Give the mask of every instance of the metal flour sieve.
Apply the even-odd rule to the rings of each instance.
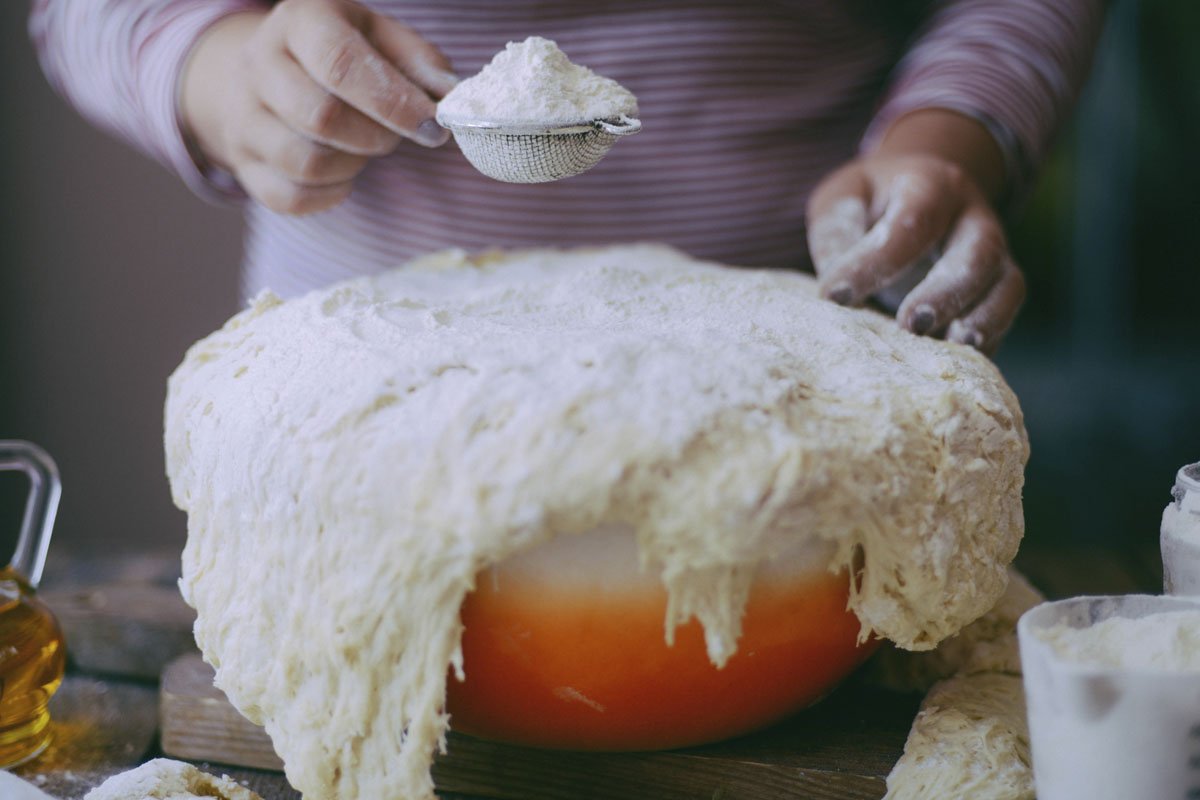
[[[451,131],[462,153],[475,168],[485,175],[499,181],[513,183],[537,183],[553,181],[579,174],[595,166],[620,137],[636,133],[641,130],[641,120],[622,115],[614,119],[602,119],[579,124],[551,127],[540,125],[515,125],[476,121],[457,121],[439,118],[438,122]]]

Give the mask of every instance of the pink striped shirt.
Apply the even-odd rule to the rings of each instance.
[[[509,41],[536,34],[556,40],[572,59],[622,83],[637,95],[645,131],[620,143],[597,168],[573,179],[531,186],[495,183],[474,171],[451,144],[433,151],[407,143],[366,167],[347,202],[321,214],[290,218],[248,201],[244,288],[248,295],[266,286],[287,297],[340,279],[377,271],[434,248],[590,244],[635,240],[665,241],[700,257],[745,265],[807,267],[804,214],[807,195],[825,174],[873,143],[893,119],[918,108],[947,108],[971,115],[992,130],[1006,155],[1012,185],[1026,183],[1081,87],[1101,24],[1103,0],[952,0],[918,3],[888,0],[717,0],[691,4],[672,0],[507,0],[374,0],[366,5],[406,22],[448,54],[459,74],[472,75]],[[35,0],[30,28],[50,80],[83,113],[171,167],[200,194],[211,199],[243,199],[230,176],[201,174],[183,145],[174,92],[189,48],[208,25],[233,11],[265,5],[255,0]],[[918,9],[907,24],[896,18],[900,6]]]

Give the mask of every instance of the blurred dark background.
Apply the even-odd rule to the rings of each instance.
[[[1090,545],[1152,551],[1176,468],[1200,458],[1200,197],[1200,53],[1200,4],[1193,0],[1115,1],[1088,88],[1070,126],[1010,229],[1013,248],[1031,283],[1028,305],[997,360],[1023,403],[1033,450],[1026,485],[1027,546]],[[51,560],[56,552],[99,554],[181,548],[185,518],[172,506],[163,472],[161,413],[166,378],[190,343],[220,325],[237,307],[237,276],[241,239],[239,213],[202,204],[166,171],[91,128],[53,94],[38,69],[25,33],[26,2],[0,3],[0,170],[0,242],[0,438],[28,438],[45,446],[60,463],[66,488]],[[10,554],[26,489],[22,479],[0,475],[0,562]]]

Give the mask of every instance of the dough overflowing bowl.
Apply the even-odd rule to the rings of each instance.
[[[435,800],[430,765],[448,729],[551,747],[630,749],[682,746],[734,735],[772,722],[824,695],[871,652],[855,643],[863,630],[911,650],[929,650],[986,612],[1003,593],[1022,530],[1021,489],[1028,448],[1019,406],[994,365],[970,348],[912,335],[881,315],[822,301],[812,279],[786,270],[742,270],[696,261],[668,247],[630,247],[432,254],[400,268],[284,300],[268,293],[190,351],[169,382],[164,439],[173,498],[189,515],[180,590],[197,612],[195,637],[230,702],[266,729],[294,787],[312,799],[400,797]],[[673,647],[665,643],[666,622],[699,617],[679,627]],[[851,586],[846,574],[860,552],[863,565]],[[619,520],[628,531],[599,530]]]
[[[560,537],[481,573],[462,609],[465,682],[449,677],[447,702],[454,730],[490,739],[549,748],[599,750],[647,750],[689,746],[720,740],[761,728],[815,702],[845,678],[875,650],[877,639],[858,646],[859,621],[847,608],[848,577],[827,571],[830,550],[822,543],[807,543],[761,566],[751,590],[736,654],[719,670],[708,660],[701,624],[693,620],[676,631],[674,645],[666,644],[664,630],[667,596],[656,575],[639,570],[633,532],[615,526],[572,537]]]

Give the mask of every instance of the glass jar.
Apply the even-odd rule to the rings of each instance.
[[[36,757],[49,745],[51,735],[48,701],[62,681],[65,665],[65,649],[61,630],[52,613],[36,596],[35,588],[40,580],[61,493],[60,479],[54,462],[44,450],[28,442],[0,440],[0,470],[20,470],[29,477],[30,488],[19,538],[11,563],[0,571],[0,768],[12,767]]]
[[[1164,593],[1179,595],[1200,595],[1200,462],[1185,466],[1178,471],[1173,493],[1173,502],[1166,507],[1163,514],[1160,540],[1164,572]]]

